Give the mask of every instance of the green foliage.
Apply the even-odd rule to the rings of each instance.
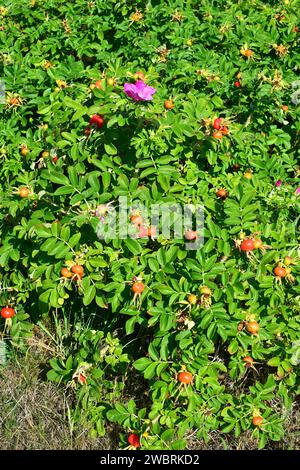
[[[127,432],[139,433],[143,449],[183,449],[189,430],[207,442],[211,431],[238,435],[250,429],[262,449],[269,439],[277,441],[283,437],[283,418],[275,411],[278,403],[290,408],[293,397],[299,393],[298,348],[300,336],[299,242],[297,228],[299,217],[299,107],[293,97],[299,66],[299,34],[297,30],[297,0],[275,2],[189,1],[173,0],[162,7],[161,2],[95,1],[20,0],[16,2],[4,1],[1,10],[2,76],[6,89],[6,101],[1,106],[1,123],[0,292],[2,305],[12,305],[18,313],[5,326],[13,345],[24,348],[35,324],[43,328],[53,317],[57,336],[56,353],[50,361],[49,380],[74,386],[79,401],[72,412],[75,421],[88,420],[92,435],[105,435],[107,422],[115,422]],[[204,247],[188,251],[182,238],[147,238],[96,236],[102,222],[109,219],[121,196],[148,209],[155,203],[199,204],[205,208]],[[151,102],[135,102],[122,91],[125,82],[133,83],[136,71],[143,71],[146,82],[157,90]],[[292,272],[279,282],[272,270],[288,256],[293,257]],[[261,239],[263,247],[247,255],[238,248],[244,237]],[[84,277],[62,278],[61,268],[83,265]],[[213,120],[221,117],[230,134],[214,138]],[[85,132],[92,114],[104,115],[104,127]],[[193,382],[187,386],[176,379],[182,369],[193,373]],[[135,279],[141,279],[146,289],[134,298],[131,288]],[[260,329],[256,336],[247,331],[248,321],[258,321]],[[252,416],[262,415],[263,425],[253,427]],[[173,99],[175,108],[166,111],[163,101]],[[227,189],[228,198],[217,198],[216,190]],[[20,187],[29,189],[28,197],[20,198]],[[255,360],[251,367],[242,359],[248,355]],[[128,445],[125,434],[120,436],[121,447]],[[187,300],[190,293],[197,297],[195,304]],[[253,50],[253,57],[244,56],[245,49]],[[210,295],[198,291],[204,286],[210,289]],[[133,235],[138,232],[127,216]],[[138,10],[143,15],[137,20],[133,15]],[[100,79],[101,89],[94,86]]]

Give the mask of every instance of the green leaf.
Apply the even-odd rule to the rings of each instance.
[[[149,257],[148,262],[149,268],[154,272],[158,272],[160,268],[159,265],[159,264],[156,259],[150,258]]]
[[[65,186],[58,188],[54,193],[55,196],[70,194],[74,192],[74,188],[71,186]]]
[[[59,374],[54,370],[51,370],[47,372],[47,379],[50,381],[55,382],[59,382],[61,378],[61,375]]]
[[[228,347],[228,350],[229,354],[233,355],[234,354],[237,352],[239,345],[238,341],[237,340],[233,340]]]
[[[95,297],[96,293],[96,289],[94,285],[92,285],[85,291],[83,299],[83,304],[86,306],[90,304],[93,300]]]
[[[129,251],[135,255],[141,254],[142,248],[140,244],[140,243],[133,239],[129,238],[128,237],[125,241],[125,244],[129,250]]]
[[[67,96],[66,95],[63,101],[63,104],[66,106],[76,110],[77,111],[84,113],[88,110],[78,102],[74,100]]]
[[[48,175],[48,179],[52,182],[58,184],[60,184],[68,186],[70,185],[70,183],[67,177],[61,173],[56,173],[52,172]]]
[[[269,366],[274,367],[278,367],[280,365],[281,361],[280,357],[274,357],[270,359],[267,363]]]
[[[222,432],[224,433],[228,433],[232,431],[234,429],[235,425],[235,421],[232,422],[226,426],[222,428]]]
[[[116,146],[111,143],[109,144],[104,144],[105,152],[109,155],[116,155],[118,152]]]
[[[73,248],[78,244],[81,237],[81,233],[79,232],[75,234],[71,236],[71,237],[68,242],[69,245]]]
[[[146,379],[150,379],[154,377],[155,376],[156,366],[157,368],[157,363],[151,363],[144,371],[144,378]]]
[[[133,363],[134,368],[135,368],[140,371],[142,371],[146,369],[151,363],[152,365],[152,360],[145,357],[144,357],[137,360]]]
[[[51,108],[52,110],[52,105],[48,105],[50,106],[47,106],[38,110],[38,112],[37,110],[38,114],[44,115],[45,114],[50,114]]]
[[[37,225],[34,227],[35,233],[36,233],[38,237],[43,238],[49,238],[49,236],[52,236],[51,229],[52,228],[48,228],[41,226],[43,225]]]

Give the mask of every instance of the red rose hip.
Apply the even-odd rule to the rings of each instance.
[[[137,448],[141,446],[140,441],[140,439],[138,435],[134,433],[131,433],[128,437],[128,443],[132,446]]]
[[[185,384],[189,384],[191,383],[193,379],[193,375],[189,372],[187,372],[183,371],[185,372],[180,372],[177,377],[178,381]]]
[[[9,307],[4,307],[3,309],[2,307],[1,314],[2,318],[8,319],[6,318],[13,318],[11,317],[15,316],[15,310],[13,308]]]
[[[214,118],[213,125],[214,129],[219,130],[221,129],[223,118],[216,118],[215,120]]]
[[[132,291],[136,294],[140,295],[144,290],[145,289],[145,285],[141,282],[135,282],[132,286]]]
[[[255,244],[253,240],[251,239],[247,239],[243,240],[240,246],[241,250],[247,252],[253,251],[255,248]]]
[[[89,123],[90,125],[94,125],[100,129],[103,127],[104,121],[103,117],[100,115],[94,114],[90,119]]]
[[[196,239],[197,237],[197,231],[189,230],[187,230],[184,235],[186,240],[191,241]]]

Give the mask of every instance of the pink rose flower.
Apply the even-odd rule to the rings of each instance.
[[[131,98],[135,101],[149,101],[153,99],[153,95],[156,91],[156,89],[152,87],[147,85],[146,83],[141,80],[137,80],[135,84],[125,83],[124,86],[124,92]]]
[[[282,180],[277,180],[275,184],[276,187],[280,187],[282,184]]]

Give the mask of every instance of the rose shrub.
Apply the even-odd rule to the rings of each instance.
[[[211,432],[240,434],[251,431],[261,449],[270,440],[280,440],[284,433],[284,417],[277,410],[290,408],[299,391],[300,293],[299,280],[299,106],[294,94],[299,66],[299,33],[297,23],[297,1],[171,1],[163,6],[158,2],[99,1],[3,0],[1,9],[2,79],[7,91],[1,109],[1,232],[0,263],[1,307],[14,308],[15,316],[0,319],[6,329],[2,339],[25,352],[28,339],[39,328],[46,332],[54,328],[62,344],[51,360],[47,379],[74,387],[78,402],[71,415],[75,423],[89,423],[92,435],[105,435],[107,422],[117,423],[120,434],[120,447],[132,446],[144,449],[184,449],[191,430],[208,443]],[[120,196],[127,197],[131,205],[142,203],[148,210],[153,203],[203,204],[205,217],[204,246],[197,250],[186,250],[184,237],[164,239],[143,213],[128,221],[133,237],[99,238],[96,231],[109,220]]]

